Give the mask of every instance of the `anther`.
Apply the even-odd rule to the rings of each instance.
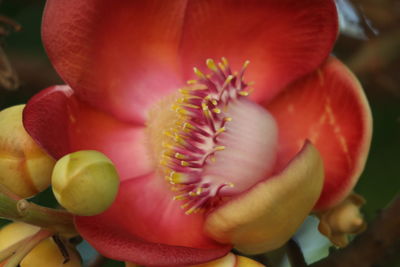
[[[223,64],[225,67],[229,67],[229,63],[227,59],[224,57],[222,57],[221,60]]]
[[[181,166],[188,167],[190,164],[186,161],[181,161],[180,164],[181,162]]]
[[[221,113],[221,109],[217,108],[212,109],[213,112],[217,114],[220,114]]]
[[[217,130],[216,134],[219,134],[226,131],[226,128],[225,127],[221,127],[221,128]]]
[[[217,146],[213,149],[216,151],[220,151],[225,150],[226,147],[224,146]]]
[[[194,67],[193,70],[194,72],[199,78],[206,79],[206,77],[198,68]]]
[[[224,121],[228,122],[232,121],[232,118],[230,117],[226,117],[225,116]]]
[[[176,157],[174,158],[181,159],[185,159],[189,158],[185,155],[177,152],[177,154],[176,152],[174,156]]]
[[[218,69],[214,61],[215,60],[209,59],[207,59],[206,62],[207,67],[211,70],[215,72],[219,71],[218,70]]]
[[[188,80],[187,83],[188,85],[192,85],[197,83],[199,81],[195,80]]]
[[[249,59],[248,61],[247,59],[243,65],[242,70],[246,70],[250,63]]]

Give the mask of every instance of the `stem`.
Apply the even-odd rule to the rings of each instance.
[[[51,236],[53,233],[49,231],[43,229],[34,235],[18,249],[14,255],[10,257],[4,267],[17,267],[19,264],[23,259],[38,243],[47,238]]]
[[[72,234],[76,233],[73,222],[73,218],[71,214],[65,211],[61,210],[47,208],[31,203],[24,199],[18,199],[7,190],[0,186],[0,217],[23,222],[45,228],[56,232]]]
[[[300,267],[304,267],[308,266],[304,258],[304,256],[299,246],[294,239],[290,239],[287,244],[287,251],[289,260],[291,264],[291,266]]]

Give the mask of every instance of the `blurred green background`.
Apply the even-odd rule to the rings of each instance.
[[[367,199],[367,204],[362,208],[368,222],[372,220],[379,211],[387,205],[400,188],[400,0],[358,0],[348,1],[338,0],[342,16],[342,32],[335,47],[334,54],[348,65],[359,78],[364,87],[371,106],[374,120],[374,131],[370,155],[364,172],[355,190]],[[0,15],[13,19],[23,27],[17,32],[13,32],[2,38],[2,44],[8,58],[18,76],[18,89],[8,89],[0,88],[0,109],[16,104],[24,103],[34,94],[40,90],[54,84],[62,84],[61,80],[53,69],[47,58],[42,46],[40,36],[40,30],[41,16],[45,1],[27,0],[0,0]],[[50,206],[55,204],[50,191],[37,197],[35,201]],[[124,266],[119,263],[108,261],[103,266]],[[384,266],[400,266],[399,262],[390,262]],[[8,70],[0,69],[0,73]]]

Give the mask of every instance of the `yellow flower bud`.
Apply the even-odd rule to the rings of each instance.
[[[23,198],[32,196],[44,190],[50,185],[51,175],[55,160],[42,150],[28,134],[25,130],[22,123],[22,112],[25,105],[19,105],[5,109],[0,112],[0,183],[19,196]]]
[[[241,256],[236,255],[232,253],[230,253],[225,256],[216,260],[206,263],[198,265],[192,265],[192,267],[265,267],[264,265],[249,258]]]
[[[52,238],[47,238],[38,244],[24,257],[19,266],[22,267],[48,266],[73,267],[81,267],[81,261],[78,253],[74,248],[67,245],[65,247],[69,257],[69,261],[64,264],[65,258]],[[15,250],[16,251],[24,246],[24,242],[29,240],[23,240],[36,234],[40,229],[39,227],[19,222],[13,222],[0,229],[0,251],[6,250],[8,248],[21,241],[21,244],[16,245]],[[0,266],[4,266],[7,263],[8,259],[0,263]]]
[[[65,259],[60,250],[52,238],[48,238],[40,242],[20,263],[20,267],[48,266],[55,267],[81,267],[81,260],[79,255],[77,251],[71,247],[65,246],[67,252],[69,257],[68,261],[64,263]]]
[[[351,193],[349,196],[340,203],[334,207],[326,211],[317,214],[320,219],[320,223],[318,227],[319,231],[328,238],[335,245],[339,247],[344,247],[348,245],[349,241],[349,235],[354,234],[358,234],[366,229],[366,223],[364,220],[360,211],[361,206],[365,203],[365,199],[361,196],[355,193]]]
[[[52,185],[54,194],[59,203],[71,213],[84,216],[90,216],[98,214],[106,210],[113,202],[116,196],[118,190],[119,182],[118,174],[112,162],[101,152],[89,151],[80,151],[69,154],[60,159],[56,164],[53,171],[52,180]]]
[[[15,222],[7,225],[0,229],[0,251],[4,250],[13,245],[24,239],[37,233],[40,229],[39,227],[27,224],[20,222]]]

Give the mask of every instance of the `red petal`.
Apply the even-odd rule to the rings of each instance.
[[[163,95],[178,88],[181,83],[177,76],[177,52],[182,24],[184,10],[186,1],[169,1],[149,0],[143,1],[121,0],[116,1],[80,0],[48,0],[45,11],[42,31],[44,43],[51,61],[65,81],[75,90],[80,98],[104,110],[110,111],[121,118],[143,120],[147,106]]]
[[[58,159],[64,155],[78,150],[91,149],[100,151],[107,155],[116,165],[119,173],[122,179],[130,178],[151,172],[153,168],[146,154],[144,127],[121,122],[112,117],[94,109],[87,105],[77,100],[72,91],[68,86],[53,86],[39,93],[30,100],[24,110],[24,125],[28,132],[49,154]]]
[[[124,181],[121,185],[117,198],[111,208],[102,214],[90,217],[76,217],[76,224],[81,235],[104,255],[119,260],[128,261],[148,266],[150,265],[163,266],[194,264],[208,261],[223,256],[230,250],[231,246],[221,245],[203,235],[204,213],[186,215],[180,207],[182,203],[172,199],[172,193],[162,179],[154,174]]]
[[[364,166],[369,148],[371,136],[371,116],[368,103],[359,82],[345,66],[335,58],[330,58],[320,69],[305,78],[295,83],[265,107],[273,114],[278,124],[279,134],[279,165],[284,166],[297,152],[301,147],[305,139],[309,139],[319,150],[324,160],[325,172],[326,177],[322,194],[315,208],[319,210],[328,208],[342,200],[350,191],[358,179]]]
[[[102,109],[110,111],[121,118],[143,120],[146,115],[146,109],[151,103],[182,85],[177,58],[179,51],[186,73],[194,66],[200,66],[206,58],[217,58],[225,56],[232,60],[237,69],[248,58],[253,62],[253,72],[248,72],[248,79],[256,82],[259,89],[253,96],[258,100],[272,97],[283,86],[316,68],[329,53],[336,37],[337,27],[337,16],[334,1],[306,0],[302,1],[244,0],[235,1],[221,0],[186,1],[112,1],[48,0],[43,25],[43,39],[49,55],[58,72],[77,92],[79,97]],[[193,77],[190,73],[185,78]]]
[[[187,9],[182,41],[181,53],[187,77],[192,76],[189,72],[193,66],[202,67],[207,58],[219,59],[224,56],[231,62],[234,70],[239,70],[246,59],[251,61],[250,67],[245,76],[246,80],[255,82],[255,91],[252,97],[257,101],[272,98],[283,87],[297,78],[317,68],[330,53],[337,34],[337,15],[334,1],[306,0],[299,1],[287,0],[280,1],[272,0],[204,0],[200,1],[189,1]]]

